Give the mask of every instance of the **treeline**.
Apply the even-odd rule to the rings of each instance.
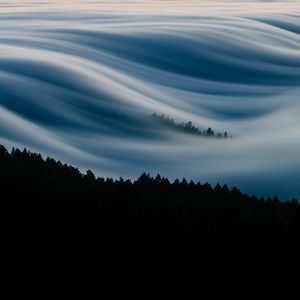
[[[173,129],[179,130],[183,132],[195,135],[207,137],[221,138],[225,138],[225,139],[230,137],[227,131],[223,132],[218,132],[214,131],[211,127],[208,127],[207,130],[201,130],[195,126],[193,124],[191,121],[185,122],[177,123],[171,118],[163,114],[159,115],[160,114],[152,113],[152,118],[157,121],[161,124],[165,126],[169,127]]]
[[[122,297],[128,293],[132,297],[138,286],[147,286],[137,297],[147,299],[159,284],[172,281],[195,281],[203,288],[208,284],[215,285],[219,281],[225,283],[230,269],[235,275],[229,280],[244,280],[246,276],[264,277],[281,272],[299,272],[299,258],[300,208],[296,200],[282,202],[276,197],[263,199],[243,194],[235,187],[230,189],[226,186],[197,183],[183,179],[171,182],[165,177],[143,174],[135,181],[122,179],[96,178],[92,171],[82,174],[78,169],[50,158],[43,159],[41,155],[25,150],[14,149],[10,152],[0,145],[1,237],[2,246],[1,271],[10,295],[18,292],[22,295],[36,296],[40,299],[72,299],[76,296],[89,297],[89,293],[99,296],[105,292]],[[164,298],[173,297],[172,292],[177,295],[176,290],[168,290]],[[189,300],[188,290],[182,296]]]

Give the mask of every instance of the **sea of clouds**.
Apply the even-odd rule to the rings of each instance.
[[[0,142],[8,147],[25,147],[73,164],[82,170],[91,169],[99,176],[135,178],[142,172],[159,173],[172,179],[176,177],[238,186],[243,191],[252,194],[271,196],[277,194],[283,198],[300,197],[300,4],[296,1],[181,1],[177,0],[119,1],[20,1],[0,1]],[[191,121],[201,129],[210,126],[216,130],[230,132],[234,137],[230,139],[207,139],[158,128],[151,116],[153,112],[166,114],[179,122]]]

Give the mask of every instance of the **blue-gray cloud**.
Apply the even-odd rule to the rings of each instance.
[[[247,192],[266,195],[276,193],[284,197],[300,196],[300,190],[297,180],[300,167],[299,153],[300,139],[299,121],[300,105],[300,13],[265,13],[256,14],[245,12],[230,14],[167,15],[163,14],[144,15],[140,12],[127,14],[75,10],[69,13],[47,9],[47,4],[41,7],[24,5],[24,13],[20,4],[18,8],[0,12],[0,141],[10,146],[24,146],[79,166],[83,169],[92,168],[98,175],[135,177],[144,171],[166,175],[172,178],[179,176],[197,180],[226,183],[239,186]],[[168,114],[179,122],[191,120],[200,128],[210,126],[221,131],[227,130],[235,136],[229,140],[207,140],[164,130],[158,130],[149,116],[154,112]]]

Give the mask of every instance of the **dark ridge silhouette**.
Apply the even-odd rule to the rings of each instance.
[[[235,187],[230,189],[226,186],[196,183],[178,179],[171,183],[168,179],[158,175],[154,178],[144,173],[136,180],[96,178],[92,171],[82,174],[78,169],[50,158],[43,159],[41,155],[25,150],[13,149],[10,153],[0,145],[1,237],[1,274],[8,294],[35,297],[39,299],[93,299],[102,296],[106,299],[123,299],[127,296],[143,299],[172,299],[176,296],[182,299],[192,299],[192,295],[209,288],[211,294],[221,283],[228,287],[248,283],[256,286],[260,281],[265,283],[266,279],[299,274],[299,258],[300,208],[297,200],[281,201],[276,197],[264,199],[243,194]],[[188,289],[180,290],[184,283],[190,285]],[[165,291],[159,291],[159,287],[166,287]],[[138,287],[144,288],[140,293]],[[172,288],[167,287],[173,282]],[[108,293],[111,297],[103,296]]]
[[[231,137],[228,133],[227,131],[223,132],[216,132],[210,127],[207,128],[207,130],[200,130],[199,128],[195,127],[191,121],[184,123],[185,122],[180,123],[176,123],[173,119],[163,114],[159,115],[160,114],[152,113],[152,118],[161,124],[172,129],[174,129],[190,134],[206,137],[221,138],[226,138],[224,139]]]

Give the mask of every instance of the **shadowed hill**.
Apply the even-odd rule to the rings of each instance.
[[[256,278],[280,272],[299,272],[298,239],[300,231],[300,207],[296,200],[281,203],[277,197],[270,199],[260,199],[242,194],[237,188],[230,189],[226,186],[203,184],[176,180],[172,183],[167,179],[158,175],[154,178],[144,173],[135,181],[98,178],[89,170],[84,176],[77,169],[50,158],[44,159],[39,154],[13,149],[10,154],[4,147],[0,146],[1,235],[4,252],[1,272],[9,292],[51,299],[71,299],[77,295],[85,296],[89,293],[103,294],[107,290],[116,297],[136,290],[136,285],[158,284],[175,281],[197,281],[199,285],[214,284],[219,280],[225,282],[229,269],[236,273],[235,279],[255,273]],[[141,297],[150,297],[151,289]]]

